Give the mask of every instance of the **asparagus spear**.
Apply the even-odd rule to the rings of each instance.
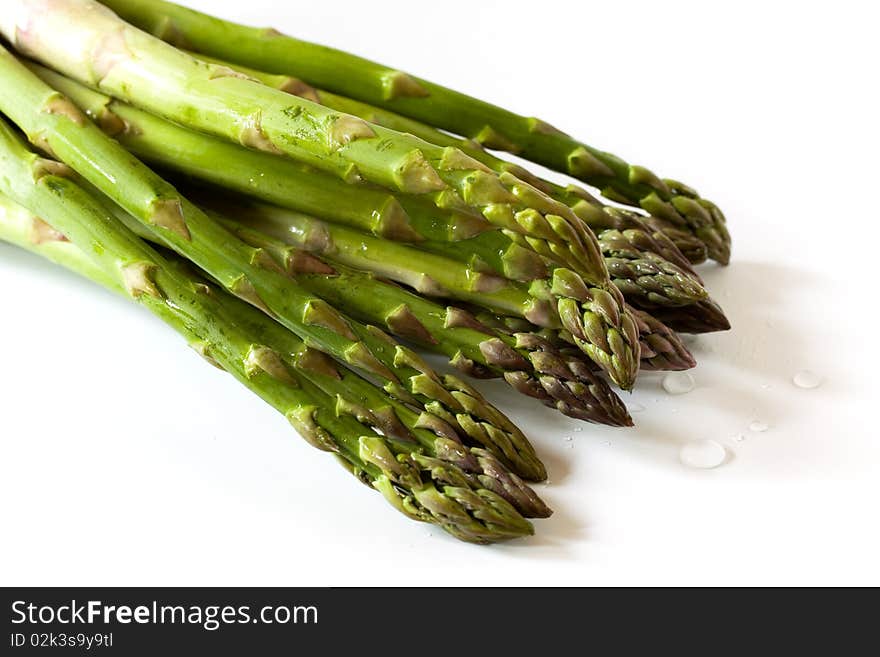
[[[661,256],[648,252],[641,252],[632,248],[632,243],[621,231],[609,230],[601,232],[600,241],[611,280],[629,302],[639,302],[662,306],[676,306],[689,305],[708,298],[708,294],[701,284],[687,273]]]
[[[647,371],[660,370],[672,371],[692,369],[697,363],[677,333],[648,313],[635,308],[629,308],[631,313],[638,323],[640,334],[641,357],[640,368]],[[498,331],[513,334],[534,329],[522,319],[502,316],[478,309],[474,314],[478,321]],[[571,354],[575,343],[571,335],[564,330],[541,329],[537,335],[559,353],[564,355]],[[574,371],[585,365],[582,360],[578,365],[571,367]]]
[[[531,446],[516,426],[468,385],[453,376],[439,376],[421,358],[376,328],[355,322],[301,287],[263,251],[238,240],[183,197],[177,191],[89,121],[70,100],[48,86],[4,50],[0,48],[0,78],[17,93],[0,95],[0,109],[24,131],[30,140],[65,163],[150,229],[160,240],[210,274],[227,290],[270,314],[305,341],[365,375],[381,379],[390,393],[411,402],[426,405],[462,430],[469,438],[504,458],[504,450],[511,444],[522,459],[514,465],[521,477],[541,479],[547,475]]]
[[[497,173],[510,173],[572,208],[574,212],[597,236],[604,255],[608,256],[603,239],[603,232],[609,228],[618,230],[617,239],[625,239],[630,243],[629,250],[636,252],[651,252],[660,255],[689,273],[699,281],[688,260],[664,231],[685,240],[694,262],[706,260],[705,245],[688,233],[684,235],[668,223],[654,218],[656,231],[641,221],[641,215],[604,204],[581,187],[574,185],[564,187],[541,178],[519,166],[495,156],[473,140],[459,138],[415,120],[375,106],[318,89],[297,78],[286,75],[273,74],[234,64],[199,53],[198,58],[217,65],[226,66],[276,89],[312,100],[334,110],[340,111],[399,132],[409,133],[438,146],[458,148]]]
[[[545,339],[529,328],[515,333],[500,333],[481,324],[470,313],[455,307],[446,307],[334,261],[330,269],[313,266],[304,269],[301,264],[305,253],[285,242],[231,219],[218,217],[227,228],[246,242],[269,251],[281,265],[299,271],[298,278],[305,286],[326,300],[364,321],[384,326],[392,333],[415,342],[424,348],[444,354],[454,366],[477,378],[501,376],[519,392],[535,398],[571,417],[583,420],[616,426],[631,426],[632,422],[623,404],[604,381],[583,365],[581,354],[569,354],[564,357]]]
[[[631,386],[635,367],[629,345],[635,343],[634,324],[625,316],[615,317],[614,301],[604,301],[604,290],[590,297],[578,275],[567,269],[555,268],[554,278],[572,284],[555,286],[538,278],[547,276],[548,267],[525,258],[530,252],[509,241],[500,231],[493,230],[459,242],[450,242],[449,226],[454,226],[458,218],[451,215],[447,222],[442,216],[425,212],[424,206],[410,198],[391,196],[384,192],[345,184],[285,159],[245,149],[175,125],[143,111],[90,90],[73,81],[40,67],[31,68],[44,79],[67,94],[108,132],[144,159],[242,192],[332,218],[336,221],[388,237],[416,234],[418,247],[445,257],[461,257],[473,250],[477,255],[469,264],[471,271],[457,278],[467,277],[467,284],[456,287],[472,296],[506,286],[500,297],[516,296],[515,286],[507,285],[504,280],[485,272],[492,258],[500,258],[493,266],[513,279],[522,278],[539,282],[526,289],[527,298],[519,294],[519,311],[536,324],[551,324],[559,318],[557,309],[564,301],[569,331],[580,336],[582,350],[607,370],[620,387]],[[427,275],[414,284],[418,289],[440,291],[442,285]],[[609,322],[619,323],[627,334],[626,342],[614,333],[596,330]],[[409,217],[405,232],[398,221],[400,217]],[[462,269],[454,264],[444,277]],[[510,312],[512,305],[508,297],[502,306]],[[387,250],[395,247],[386,241]],[[222,160],[224,167],[214,166]]]
[[[673,330],[685,333],[703,333],[729,330],[731,326],[722,309],[713,300],[709,299],[690,306],[675,308],[652,308],[650,312],[657,319]]]
[[[629,309],[639,327],[642,359],[641,366],[643,370],[655,370],[678,371],[694,368],[696,363],[692,355],[675,331],[647,312],[634,308]]]
[[[27,206],[30,212],[50,219],[50,226],[40,219],[16,223],[13,212],[0,212],[0,237],[47,255],[87,276],[98,270],[96,281],[128,294],[177,330],[213,362],[230,373],[282,413],[309,442],[344,459],[368,483],[384,494],[398,509],[417,519],[436,523],[459,538],[474,542],[490,542],[533,533],[530,524],[503,498],[483,484],[485,478],[501,485],[502,478],[491,476],[499,463],[489,460],[487,473],[474,455],[460,448],[455,460],[476,461],[480,474],[468,473],[452,461],[425,454],[408,443],[376,433],[371,427],[351,414],[340,413],[336,401],[282,360],[278,352],[254,341],[233,322],[226,320],[209,301],[212,292],[201,283],[184,277],[114,219],[91,196],[65,177],[66,167],[29,152],[5,123],[0,121],[0,192]],[[80,267],[86,250],[92,255],[93,264]],[[82,258],[69,249],[77,248]]]
[[[384,108],[472,139],[489,148],[509,151],[550,168],[569,174],[601,189],[608,198],[642,208],[699,238],[713,259],[727,264],[730,254],[730,238],[723,215],[716,205],[700,197],[694,190],[679,182],[660,178],[646,168],[630,164],[613,155],[576,140],[538,119],[521,116],[477,99],[350,54],[285,36],[273,30],[251,28],[218,19],[160,0],[102,0],[123,17],[143,29],[204,53],[274,73],[293,73],[311,84]]]

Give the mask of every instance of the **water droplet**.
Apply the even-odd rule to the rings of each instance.
[[[579,427],[575,427],[574,430],[575,432],[579,432],[583,431],[583,427],[577,426]]]
[[[568,435],[569,436],[565,436],[564,439],[566,441],[572,441],[572,436]]]
[[[734,439],[737,442],[743,442],[745,439],[745,435],[743,434],[739,434],[735,436]]]
[[[675,395],[685,394],[693,390],[695,386],[693,377],[687,372],[669,372],[664,377],[662,381],[662,387],[668,394]]]
[[[814,372],[809,370],[800,370],[794,374],[792,379],[794,386],[805,389],[812,389],[818,387],[822,382],[822,378]]]
[[[753,432],[764,432],[768,430],[769,426],[766,422],[756,420],[749,423],[749,429]]]
[[[637,413],[645,411],[645,406],[641,404],[637,403],[633,403],[629,406],[628,410],[632,413]]]
[[[704,469],[711,469],[723,464],[726,459],[727,454],[725,448],[715,441],[703,439],[689,442],[682,446],[679,457],[682,464],[689,467]]]

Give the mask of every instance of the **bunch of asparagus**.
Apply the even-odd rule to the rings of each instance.
[[[518,115],[393,69],[266,30],[247,28],[157,0],[9,0],[0,18],[0,82],[0,239],[33,251],[142,304],[176,330],[208,361],[233,375],[278,410],[314,446],[334,454],[346,468],[413,519],[435,523],[462,540],[485,543],[531,534],[530,519],[551,513],[525,481],[542,481],[547,472],[527,438],[507,417],[460,377],[435,371],[415,349],[442,354],[456,370],[475,378],[501,377],[514,389],[576,419],[615,426],[633,425],[612,385],[631,390],[639,370],[684,370],[696,364],[676,333],[729,329],[724,313],[708,294],[692,266],[709,257],[726,264],[731,245],[721,210],[688,187],[577,141],[542,121]],[[617,205],[609,205],[580,186],[554,184],[486,150],[505,150],[588,183]]]

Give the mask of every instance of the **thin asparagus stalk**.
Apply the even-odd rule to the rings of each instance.
[[[54,259],[88,277],[96,267],[78,267],[80,260],[68,247],[88,252],[100,272],[96,280],[133,298],[181,333],[191,344],[285,415],[294,427],[313,445],[342,457],[366,481],[410,517],[438,524],[461,540],[483,543],[532,534],[532,527],[510,503],[482,483],[492,476],[486,473],[470,476],[454,463],[421,453],[402,441],[379,434],[350,414],[339,414],[337,401],[286,364],[275,351],[254,341],[233,322],[225,321],[206,300],[212,295],[204,285],[185,278],[105,211],[101,204],[64,176],[67,167],[29,152],[5,123],[0,121],[0,192],[25,205],[32,214],[51,219],[51,225],[39,219],[16,223],[12,212],[0,212],[0,236],[39,253],[54,254]],[[468,458],[465,449],[458,458]]]
[[[465,383],[455,377],[438,375],[417,355],[377,329],[351,320],[297,284],[266,252],[243,243],[205,215],[172,187],[89,121],[71,101],[41,81],[9,53],[0,48],[0,79],[17,90],[15,94],[0,94],[0,109],[23,130],[30,140],[65,163],[150,229],[161,241],[209,273],[225,289],[270,314],[303,340],[368,376],[382,379],[387,391],[403,399],[429,407],[473,440],[504,459],[502,446],[516,444],[523,459],[515,465],[519,476],[542,479],[547,475],[527,440],[513,423]]]
[[[535,294],[551,295],[550,290],[538,289],[539,281],[530,286],[501,279],[490,288],[473,290],[472,279],[480,274],[445,257],[422,252],[402,243],[392,242],[276,206],[218,195],[215,190],[199,191],[190,190],[189,195],[211,211],[235,215],[240,222],[301,249],[409,286],[428,296],[457,299],[495,309],[502,314],[532,318],[538,325],[559,328],[561,321],[552,303],[537,318],[533,312]]]
[[[334,110],[340,111],[399,132],[409,133],[438,146],[458,148],[499,174],[510,173],[570,207],[597,236],[604,255],[608,256],[603,239],[603,231],[616,228],[615,241],[625,238],[630,244],[628,250],[641,253],[648,251],[662,256],[698,279],[690,263],[663,229],[680,239],[690,239],[687,245],[695,262],[706,260],[705,245],[688,233],[683,238],[678,231],[661,221],[654,232],[636,213],[605,205],[581,187],[574,185],[565,187],[540,178],[522,167],[497,157],[472,140],[459,138],[431,126],[393,112],[316,88],[295,77],[268,73],[197,53],[198,58],[217,65],[226,66],[276,89],[312,100]]]
[[[347,53],[282,35],[273,30],[246,27],[212,17],[160,0],[102,0],[105,4],[142,29],[200,52],[269,72],[296,75],[311,84],[418,120],[472,139],[486,147],[513,152],[529,160],[573,176],[601,189],[605,197],[641,208],[700,239],[713,259],[727,264],[730,254],[730,238],[723,215],[716,205],[700,197],[692,188],[673,180],[661,179],[646,168],[632,165],[613,155],[576,140],[538,119],[519,115],[466,95]]]
[[[466,285],[455,287],[473,296],[506,286],[501,296],[516,294],[503,278],[485,272],[487,261],[502,254],[495,266],[515,279],[524,278],[538,283],[527,288],[528,299],[520,297],[520,311],[536,324],[545,325],[559,321],[559,309],[569,331],[579,336],[581,349],[608,371],[619,386],[626,388],[633,380],[632,349],[628,346],[636,341],[633,323],[625,315],[616,317],[614,301],[602,302],[602,295],[585,292],[583,283],[573,271],[556,267],[551,280],[538,279],[547,275],[548,269],[540,262],[536,265],[522,256],[531,253],[508,241],[500,231],[486,232],[466,240],[451,243],[443,217],[425,212],[424,206],[408,197],[395,197],[381,191],[349,185],[288,160],[249,150],[185,129],[126,104],[90,90],[73,81],[40,67],[31,69],[74,100],[103,128],[136,154],[152,162],[248,194],[324,216],[329,215],[334,221],[378,234],[385,238],[400,234],[400,227],[389,233],[386,217],[409,217],[407,227],[419,230],[418,237],[429,236],[416,245],[440,256],[460,258],[473,250],[480,255],[469,263]],[[406,281],[422,291],[443,292],[443,285],[427,274],[417,281]],[[621,324],[627,335],[625,342],[616,332],[601,331],[608,321]],[[443,265],[444,278],[461,267]],[[504,309],[511,311],[509,298]],[[386,240],[387,249],[394,247]]]
[[[451,364],[466,373],[479,378],[501,376],[519,392],[535,398],[571,417],[587,421],[617,426],[632,426],[632,421],[623,404],[603,380],[590,370],[588,375],[583,376],[582,354],[570,354],[563,358],[547,340],[529,329],[515,333],[501,333],[481,324],[468,312],[451,306],[446,307],[334,261],[330,270],[312,265],[302,268],[304,252],[255,229],[228,218],[222,218],[224,225],[247,243],[269,250],[280,264],[298,272],[298,279],[308,288],[337,307],[345,307],[348,313],[364,321],[383,326],[392,333],[447,356]]]

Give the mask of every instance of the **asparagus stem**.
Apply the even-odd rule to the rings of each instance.
[[[291,244],[309,244],[308,240],[290,239],[285,229],[284,212],[280,212],[281,226],[274,229],[289,239],[285,242],[252,226],[261,209],[251,204],[244,206],[227,201],[222,203],[225,212],[251,220],[249,226],[212,210],[210,215],[245,242],[270,253],[281,267],[295,275],[300,283],[333,306],[346,308],[348,314],[362,321],[379,326],[426,349],[444,354],[453,366],[478,379],[502,376],[515,389],[573,418],[614,426],[633,426],[624,405],[604,380],[583,364],[583,353],[559,354],[550,343],[528,327],[516,333],[496,333],[459,308],[443,306],[358,270],[345,266],[337,256],[342,249],[324,249],[330,256],[321,259]],[[519,444],[498,442],[506,460],[525,470],[540,468],[534,453]],[[156,239],[122,215],[121,220],[130,224],[132,229],[147,239]],[[272,208],[261,208],[269,214],[278,211]]]
[[[251,247],[233,236],[178,193],[169,183],[162,179],[84,117],[71,101],[44,83],[6,51],[0,49],[0,79],[16,88],[17,93],[0,95],[0,109],[24,131],[30,140],[59,158],[143,224],[163,242],[207,272],[227,290],[268,313],[302,339],[363,374],[381,379],[391,394],[435,409],[479,444],[490,450],[498,449],[496,442],[512,441],[525,447],[527,439],[503,414],[456,377],[438,375],[420,357],[375,328],[355,322],[300,286],[291,276],[281,270],[265,251]],[[517,473],[526,478],[544,478],[543,467]]]
[[[605,256],[609,255],[603,242],[603,232],[609,228],[619,230],[615,240],[626,239],[630,244],[629,250],[640,252],[652,252],[665,258],[699,280],[691,267],[691,263],[663,230],[668,230],[675,236],[679,236],[680,231],[658,220],[657,230],[653,231],[636,213],[605,205],[581,187],[573,185],[566,187],[551,182],[534,175],[524,168],[495,156],[473,140],[456,137],[424,123],[378,107],[319,89],[291,76],[273,74],[235,64],[199,53],[197,58],[222,66],[227,66],[276,89],[317,102],[331,109],[346,113],[399,132],[409,133],[438,146],[458,148],[499,174],[507,172],[534,186],[556,200],[566,204],[596,233]],[[705,247],[697,240],[697,248],[703,252],[691,253],[697,263],[706,259]],[[696,247],[689,245],[691,252]]]
[[[218,19],[160,0],[102,0],[105,4],[142,29],[183,44],[194,50],[269,72],[296,75],[311,84],[409,117],[475,140],[486,147],[513,152],[527,159],[573,176],[601,189],[605,197],[641,208],[692,234],[704,244],[713,259],[727,264],[730,254],[730,238],[723,215],[716,205],[702,198],[692,189],[679,182],[660,178],[646,168],[632,165],[613,155],[576,140],[538,119],[522,116],[450,89],[341,51],[292,38],[271,30],[246,27]]]
[[[177,126],[145,112],[90,90],[69,79],[36,66],[35,71],[52,85],[64,91],[106,130],[137,154],[153,162],[217,184],[315,214],[328,216],[335,221],[376,233],[377,218],[380,225],[386,225],[385,216],[401,217],[397,209],[389,215],[388,208],[399,208],[414,221],[410,225],[442,241],[419,241],[418,247],[443,256],[461,257],[478,242],[482,243],[481,255],[470,265],[472,271],[465,274],[472,294],[505,285],[504,280],[485,272],[486,261],[501,254],[502,270],[522,272],[533,267],[522,256],[529,252],[510,242],[500,251],[498,241],[486,240],[493,233],[501,242],[507,237],[498,230],[456,243],[448,242],[449,226],[458,222],[454,216],[442,231],[435,229],[442,218],[419,214],[418,206],[377,191],[345,184],[284,159],[245,149]],[[520,311],[536,324],[549,325],[561,320],[573,334],[578,335],[584,352],[606,370],[617,384],[624,388],[630,388],[638,369],[632,345],[637,345],[636,327],[629,316],[617,312],[619,290],[611,284],[609,290],[588,287],[577,273],[557,266],[550,280],[539,280],[536,273],[523,277],[534,281],[528,289],[529,300],[520,299]],[[443,292],[443,286],[430,276],[424,276],[417,288]],[[516,286],[507,286],[506,295],[517,297]],[[542,266],[541,276],[547,276],[547,269]],[[502,309],[512,311],[509,301]],[[394,236],[380,230],[381,237]],[[214,165],[219,161],[226,163],[222,168]],[[386,249],[396,248],[386,240]],[[453,264],[452,270],[462,271]]]
[[[51,13],[42,11],[42,4],[34,0],[13,0],[13,12],[0,29],[17,48],[80,81],[170,119],[256,149],[283,154],[349,181],[364,180],[401,192],[427,196],[440,207],[452,207],[486,222],[508,228],[525,244],[547,256],[553,255],[584,274],[593,285],[607,284],[607,277],[595,239],[568,209],[509,174],[498,176],[456,148],[441,148],[410,135],[399,133],[271,88],[222,67],[205,63],[131,26],[93,0],[53,0]],[[62,34],[77,33],[77,42],[89,46],[72,48]]]
[[[55,174],[64,172],[62,167],[28,152],[6,125],[0,122],[0,191],[29,206],[29,212],[14,208],[0,196],[0,237],[55,261],[141,303],[177,331],[212,362],[229,372],[287,417],[311,444],[338,455],[368,483],[388,497],[394,506],[415,519],[436,523],[460,539],[483,544],[532,533],[531,525],[494,487],[504,488],[506,472],[491,456],[484,464],[464,449],[448,450],[441,456],[424,454],[409,443],[380,435],[371,429],[369,416],[356,419],[352,413],[339,413],[339,404],[302,373],[309,368],[296,368],[224,317],[222,310],[213,301],[213,292],[198,279],[187,278],[106,213],[102,205],[72,182]],[[32,211],[51,220],[53,228],[33,215]],[[468,472],[455,461],[477,466]],[[239,307],[254,312],[242,303]]]
[[[206,207],[234,216],[242,223],[299,248],[407,285],[428,296],[456,299],[492,308],[502,314],[535,318],[535,323],[543,326],[560,327],[559,317],[552,305],[541,304],[541,313],[534,313],[535,296],[550,296],[543,288],[533,296],[525,285],[502,279],[487,279],[477,272],[445,257],[422,252],[402,243],[391,242],[344,227],[322,221],[314,217],[275,206],[219,196],[212,190],[206,193],[192,192],[191,196]]]

